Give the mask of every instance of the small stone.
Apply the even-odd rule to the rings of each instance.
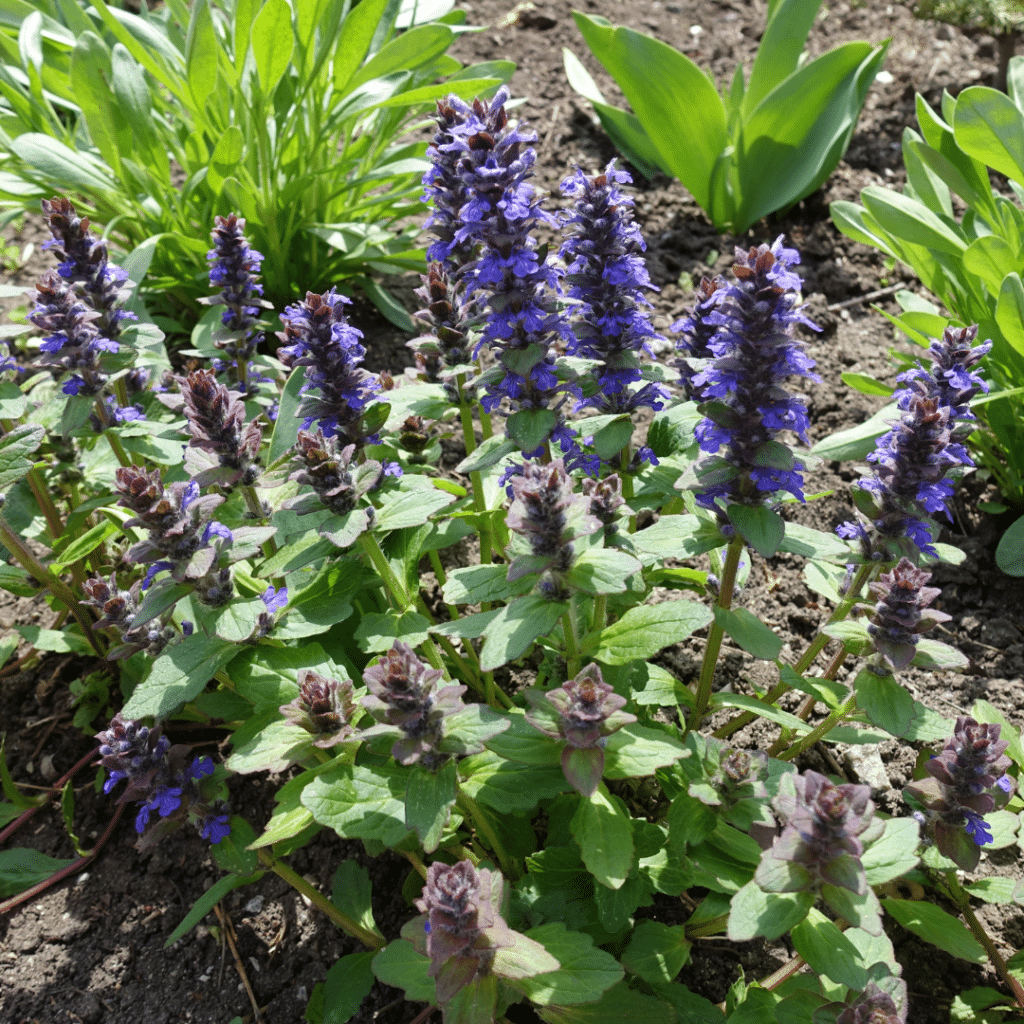
[[[261,895],[256,895],[245,904],[244,909],[245,913],[256,915],[261,912],[264,902],[264,897]]]
[[[873,796],[891,790],[892,786],[877,747],[856,745],[848,748],[845,757],[846,767],[861,783],[870,787]]]
[[[1011,620],[1001,617],[996,617],[984,623],[981,628],[981,637],[983,642],[999,649],[1005,648],[1021,639],[1021,633]]]
[[[59,774],[54,765],[52,755],[47,754],[42,757],[40,764],[40,773],[45,782],[52,782],[57,779]]]

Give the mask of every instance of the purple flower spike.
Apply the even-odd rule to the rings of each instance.
[[[847,996],[847,1002],[829,1004],[822,1009],[839,1014],[834,1017],[835,1024],[906,1024],[909,1005],[905,982],[897,979],[887,979],[887,984],[895,994],[899,995],[899,1003],[895,1001],[890,993],[881,989],[874,981],[869,981],[863,992],[859,993],[851,991]]]
[[[285,717],[315,737],[314,745],[321,748],[328,748],[342,742],[354,733],[353,724],[360,718],[361,710],[354,701],[352,683],[347,680],[340,681],[326,678],[310,669],[303,669],[298,676],[299,693],[295,700],[278,708]]]
[[[942,751],[924,766],[930,778],[913,783],[906,790],[926,807],[925,823],[941,852],[966,871],[977,867],[980,846],[993,841],[993,832],[983,816],[1005,805],[1014,789],[1014,780],[1004,773],[1012,764],[1006,753],[1009,743],[1000,739],[1000,724],[980,724],[970,717],[958,716],[953,735],[946,743]]]
[[[321,295],[309,292],[303,302],[288,306],[280,318],[286,329],[276,335],[285,344],[279,351],[279,356],[291,366],[307,367],[306,383],[301,388],[302,397],[297,415],[303,418],[303,428],[307,430],[314,420],[326,438],[337,437],[342,445],[354,444],[358,449],[376,440],[374,432],[363,430],[363,420],[366,408],[383,386],[380,379],[360,367],[366,352],[360,341],[362,333],[348,323],[344,309],[351,301],[331,289]]]
[[[812,371],[815,364],[792,334],[796,323],[818,329],[797,307],[800,279],[788,269],[800,259],[796,250],[783,248],[781,235],[773,245],[736,251],[735,284],[707,289],[698,311],[702,324],[720,329],[706,344],[715,357],[715,363],[691,377],[691,384],[705,401],[706,419],[697,426],[696,437],[702,450],[713,457],[698,464],[697,475],[707,480],[695,494],[699,503],[713,509],[720,499],[730,503],[763,504],[773,492],[786,491],[803,501],[802,465],[778,438],[784,432],[792,432],[807,444],[808,417],[804,401],[786,392],[781,385],[790,375],[820,381]],[[724,445],[726,452],[721,458],[716,455]]]
[[[652,382],[633,391],[632,385],[640,381],[639,354],[653,355],[649,343],[660,339],[649,320],[646,291],[654,290],[641,254],[647,248],[632,215],[633,198],[619,191],[618,185],[632,183],[629,173],[616,169],[614,159],[600,176],[589,178],[579,169],[561,184],[562,193],[574,199],[574,209],[562,218],[563,227],[571,232],[558,253],[567,263],[568,296],[580,303],[571,311],[572,338],[567,347],[567,354],[600,361],[595,373],[597,394],[581,398],[580,406],[592,405],[604,412],[628,412],[644,406],[659,410],[670,395],[666,387]]]
[[[622,710],[627,700],[613,692],[613,688],[604,682],[600,667],[592,663],[584,668],[575,678],[564,683],[560,688],[547,692],[534,688],[525,690],[524,694],[531,706],[525,717],[533,727],[552,738],[564,740],[561,762],[567,781],[584,796],[589,798],[596,792],[604,771],[604,744],[607,737],[625,725],[637,722],[636,716]]]
[[[451,756],[439,750],[438,746],[445,734],[444,719],[464,709],[461,697],[467,687],[453,685],[436,688],[444,673],[439,670],[431,668],[417,657],[412,648],[398,640],[392,648],[362,674],[371,695],[362,698],[362,704],[381,725],[365,731],[361,736],[382,735],[396,730],[402,734],[392,748],[392,756],[402,764],[411,764],[418,761],[430,770],[435,770]]]
[[[71,284],[80,284],[82,296],[87,305],[97,312],[97,330],[108,339],[119,338],[125,321],[137,320],[136,315],[121,308],[129,296],[131,287],[127,271],[110,264],[106,245],[89,232],[89,219],[78,217],[72,203],[65,198],[56,197],[51,200],[42,200],[41,205],[54,239],[43,247],[52,249],[61,261],[59,275]],[[110,351],[118,351],[116,346]]]
[[[918,635],[928,630],[938,623],[949,620],[950,615],[933,610],[922,614],[927,607],[942,592],[937,588],[924,586],[932,576],[926,571],[917,569],[908,559],[903,558],[891,572],[881,574],[878,579],[869,589],[878,600],[868,631],[873,639],[876,651],[890,669],[898,671],[907,668],[914,658]]]
[[[703,277],[697,292],[696,300],[688,315],[672,324],[670,330],[681,335],[676,344],[677,350],[684,354],[677,364],[680,371],[680,383],[687,398],[697,401],[701,400],[701,389],[694,385],[693,380],[705,363],[715,357],[710,345],[718,330],[718,325],[709,319],[728,285],[725,279],[719,276],[713,279]],[[689,359],[700,360],[698,368],[690,364]]]
[[[884,822],[874,819],[875,806],[871,800],[869,786],[835,785],[824,776],[809,770],[802,775],[788,774],[783,777],[773,808],[785,822],[784,830],[771,848],[765,851],[755,876],[756,883],[766,891],[818,890],[828,904],[832,888],[841,888],[862,896],[869,890],[861,860],[865,841],[877,838],[884,829]]]

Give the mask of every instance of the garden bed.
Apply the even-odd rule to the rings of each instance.
[[[891,381],[890,347],[901,345],[888,322],[858,297],[895,284],[916,285],[900,268],[886,267],[880,255],[839,235],[828,218],[828,202],[854,198],[869,184],[901,185],[900,136],[914,119],[915,90],[936,106],[942,92],[986,82],[996,68],[992,40],[914,20],[903,5],[839,3],[829,8],[811,34],[812,55],[848,40],[893,38],[885,65],[888,80],[875,83],[846,157],[824,188],[786,214],[738,239],[718,235],[677,182],[637,180],[637,216],[648,244],[648,267],[657,286],[656,325],[663,333],[686,310],[701,274],[725,273],[735,245],[756,245],[782,234],[803,253],[799,271],[819,334],[804,333],[823,383],[807,387],[813,440],[864,421],[881,403],[842,386],[839,375],[850,370]],[[190,829],[177,833],[143,856],[134,851],[131,825],[124,822],[89,871],[0,919],[0,1018],[14,1024],[127,1020],[140,1024],[186,1021],[221,1024],[252,1013],[221,923],[214,917],[168,950],[165,938],[221,873]],[[945,539],[968,555],[962,565],[938,567],[933,582],[943,588],[937,606],[952,616],[945,639],[971,659],[964,674],[911,671],[900,676],[917,700],[947,715],[965,712],[978,697],[991,701],[1014,725],[1024,725],[1024,596],[1019,582],[1001,575],[993,559],[1001,525],[976,511],[985,483],[969,478],[958,494],[956,522]],[[562,69],[561,46],[573,48],[612,101],[618,93],[577,34],[568,3],[522,4],[482,0],[466,5],[470,22],[486,28],[459,41],[453,53],[465,60],[512,59],[519,65],[510,87],[540,138],[537,182],[556,196],[559,182],[573,163],[594,174],[615,154],[584,102],[569,88]],[[300,1021],[311,988],[338,957],[358,947],[269,872],[261,881],[222,901],[247,978],[267,1022]],[[86,666],[72,655],[51,655],[0,681],[0,713],[8,762],[17,783],[45,786],[89,751],[92,741],[72,728],[68,685]],[[752,58],[763,22],[763,4],[590,3],[585,10],[659,36],[725,80],[739,60]],[[953,994],[978,984],[999,984],[990,971],[946,956],[893,925],[892,938],[910,990],[913,1024],[947,1022]],[[798,650],[826,616],[802,581],[799,560],[783,555],[757,564],[739,600]],[[359,843],[345,843],[325,831],[290,862],[298,872],[326,892],[339,862],[350,856],[367,865],[373,878],[376,921],[392,939],[411,914],[401,890],[410,868],[396,855],[367,859]],[[737,945],[717,937],[697,942],[679,980],[717,1003],[742,969],[750,979],[768,975],[792,955],[783,943]],[[853,466],[826,463],[808,477],[808,491],[834,494],[793,511],[790,518],[826,531],[847,517]],[[399,374],[411,362],[404,336],[368,308],[359,307],[350,320],[366,332],[367,367]],[[909,780],[913,754],[893,740],[879,748],[885,779],[876,779],[875,799],[885,812],[901,812],[900,790]],[[114,808],[85,771],[80,776],[75,825],[85,847],[103,830]],[[259,829],[271,814],[274,787],[255,775],[232,780],[232,808]],[[419,1012],[400,993],[377,983],[355,1022],[407,1023]],[[58,811],[42,810],[18,841],[60,858],[72,854]],[[1011,906],[983,908],[981,917],[1007,955],[1024,945],[1024,910]],[[722,680],[740,692],[759,680],[755,661],[737,650],[724,660]],[[667,652],[664,663],[687,683],[698,673],[700,638]],[[1015,846],[983,856],[979,871],[1024,878],[1020,850]],[[24,622],[46,609],[23,599],[0,607],[0,622]],[[13,280],[28,287],[50,260],[38,252]],[[764,723],[739,734],[739,741],[762,747],[772,731]],[[664,902],[639,912],[673,924],[682,918]],[[15,242],[43,241],[43,227],[29,222]],[[800,765],[831,770],[811,751]],[[197,744],[205,737],[172,731],[174,738]],[[890,297],[879,302],[895,313]]]

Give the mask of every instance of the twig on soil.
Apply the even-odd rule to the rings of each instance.
[[[889,296],[906,287],[905,283],[901,282],[884,288],[875,290],[842,302],[829,305],[826,310],[831,313]]]
[[[244,965],[239,955],[234,939],[232,922],[223,911],[219,903],[213,907],[220,922],[225,937],[234,957],[236,967],[252,1007],[256,1024],[264,1024],[264,1020],[245,970]]]

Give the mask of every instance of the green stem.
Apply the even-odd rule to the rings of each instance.
[[[287,882],[321,911],[341,929],[371,949],[379,949],[387,944],[387,940],[382,936],[365,928],[340,910],[326,897],[288,866],[274,859],[266,849],[259,849],[259,861]]]
[[[620,453],[620,470],[619,474],[622,487],[622,495],[627,504],[634,496],[633,478],[629,470],[629,464],[631,456],[631,445],[628,441]],[[636,514],[630,514],[628,522],[628,531],[631,535],[636,532],[637,524],[637,518]]]
[[[367,531],[359,535],[358,542],[360,548],[384,582],[392,601],[397,607],[399,611],[405,610],[410,602],[408,592],[392,569],[374,533]]]
[[[824,681],[831,681],[835,680],[850,650],[844,642],[821,678]],[[769,756],[774,757],[788,746],[792,739],[792,730],[784,726],[777,741],[769,750]],[[817,703],[816,697],[809,694],[797,712],[797,717],[805,721],[809,718]]]
[[[490,565],[493,559],[491,530],[484,490],[482,471],[475,471],[470,473],[474,509],[479,517],[479,535],[481,548],[480,559],[482,565]],[[460,400],[459,410],[467,456],[473,453],[477,448],[471,408],[462,393],[465,381],[464,375],[460,374],[457,378],[458,393]],[[490,420],[487,416],[487,429],[481,431],[485,440],[491,436]],[[481,610],[486,611],[490,609],[490,604],[484,604]],[[481,409],[481,423],[486,414]]]
[[[606,604],[606,595],[602,594],[596,596],[593,607],[592,624],[592,630],[596,633],[600,633],[605,627],[607,619]]]
[[[42,586],[49,589],[57,599],[63,602],[82,628],[84,635],[99,657],[105,661],[106,650],[100,639],[93,629],[89,615],[78,601],[75,595],[65,583],[38,560],[4,520],[0,519],[0,541],[29,574]]]
[[[711,700],[713,681],[724,635],[724,630],[719,624],[717,620],[713,620],[709,628],[698,686],[695,707],[687,723],[686,732],[697,729],[707,712]],[[740,558],[744,545],[742,537],[737,534],[730,542],[723,567],[716,606],[725,610],[731,609]]]
[[[489,845],[491,850],[496,856],[505,877],[511,882],[517,881],[521,874],[504,848],[497,834],[475,801],[464,792],[461,787],[457,787],[456,794],[457,804],[472,821]]]
[[[1009,987],[1019,1007],[1024,1008],[1024,987],[1010,972],[1004,959],[970,905],[970,897],[961,886],[953,869],[944,873],[951,897],[968,924],[972,932],[984,948],[993,966]]]
[[[128,467],[132,465],[132,461],[123,447],[114,429],[111,428],[104,431],[104,436],[107,440],[115,456],[122,467]]]
[[[579,645],[576,632],[575,618],[571,604],[562,617],[563,629],[565,641],[565,653],[567,678],[572,679],[580,672],[580,666]]]
[[[41,472],[38,467],[33,466],[26,475],[26,479],[38,504],[46,519],[52,541],[57,541],[63,534],[63,524],[59,512],[53,502]]]
[[[847,617],[857,602],[861,591],[865,585],[883,567],[878,563],[863,563],[851,583],[846,595],[828,619],[826,625],[830,625]],[[793,668],[799,676],[807,671],[831,639],[820,630]],[[757,716],[752,712],[744,712],[733,718],[712,734],[717,738],[727,738],[751,722]],[[764,703],[773,704],[793,688],[781,681],[773,687],[762,699]]]
[[[788,749],[775,755],[781,760],[791,760],[823,738],[847,716],[856,709],[857,699],[855,691],[841,706],[835,709],[814,729]]]

